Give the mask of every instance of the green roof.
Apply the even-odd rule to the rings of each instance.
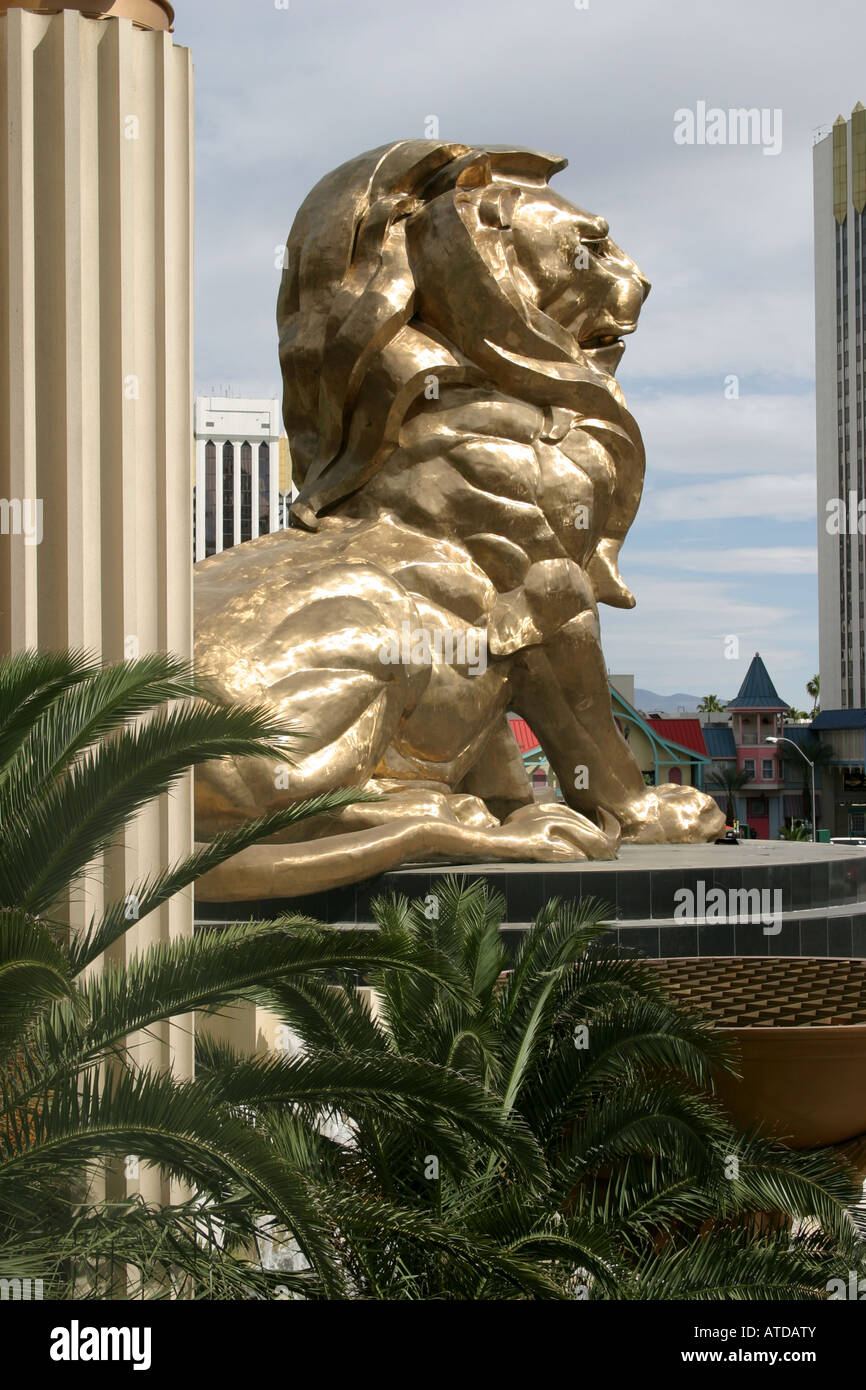
[[[749,667],[737,697],[728,703],[727,709],[754,710],[769,709],[781,711],[788,709],[790,704],[780,698],[760,656],[757,652]]]

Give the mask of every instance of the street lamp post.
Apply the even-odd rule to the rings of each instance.
[[[769,744],[789,743],[809,765],[811,774],[812,808],[812,842],[816,843],[816,824],[817,818],[815,792],[815,765],[806,755],[796,742],[784,737],[769,737],[764,741]]]

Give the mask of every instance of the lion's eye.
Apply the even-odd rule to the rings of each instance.
[[[578,269],[584,269],[588,268],[592,257],[603,257],[606,253],[607,244],[606,239],[581,239],[573,255],[573,264]]]

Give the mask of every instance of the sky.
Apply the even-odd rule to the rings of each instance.
[[[866,7],[859,0],[458,0],[177,0],[176,42],[192,48],[196,75],[196,384],[202,394],[280,395],[275,318],[281,251],[298,207],[318,178],[358,153],[396,139],[425,137],[435,117],[441,138],[474,144],[512,142],[569,158],[553,185],[566,197],[609,220],[612,234],[654,284],[617,374],[647,444],[647,479],[641,510],[622,552],[622,572],[638,601],[634,611],[603,609],[603,642],[610,671],[633,673],[640,687],[734,697],[754,653],[759,650],[784,701],[807,708],[805,682],[817,671],[817,605],[812,208],[812,145],[866,93]],[[759,143],[697,143],[700,110],[761,109],[766,123]],[[695,113],[694,142],[682,142],[690,134],[683,110]]]

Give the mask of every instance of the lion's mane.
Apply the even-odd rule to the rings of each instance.
[[[292,512],[295,523],[316,530],[318,516],[363,486],[398,444],[401,424],[434,374],[439,383],[487,384],[544,407],[559,405],[622,430],[625,417],[616,387],[587,361],[575,337],[534,305],[520,288],[509,234],[508,199],[533,190],[543,193],[551,175],[565,167],[567,160],[530,150],[414,140],[387,145],[358,157],[323,178],[301,206],[290,234],[278,305],[280,356],[284,385],[284,416],[300,493]],[[631,506],[613,525],[624,536],[633,515]],[[639,434],[625,426],[625,432],[639,445]]]

